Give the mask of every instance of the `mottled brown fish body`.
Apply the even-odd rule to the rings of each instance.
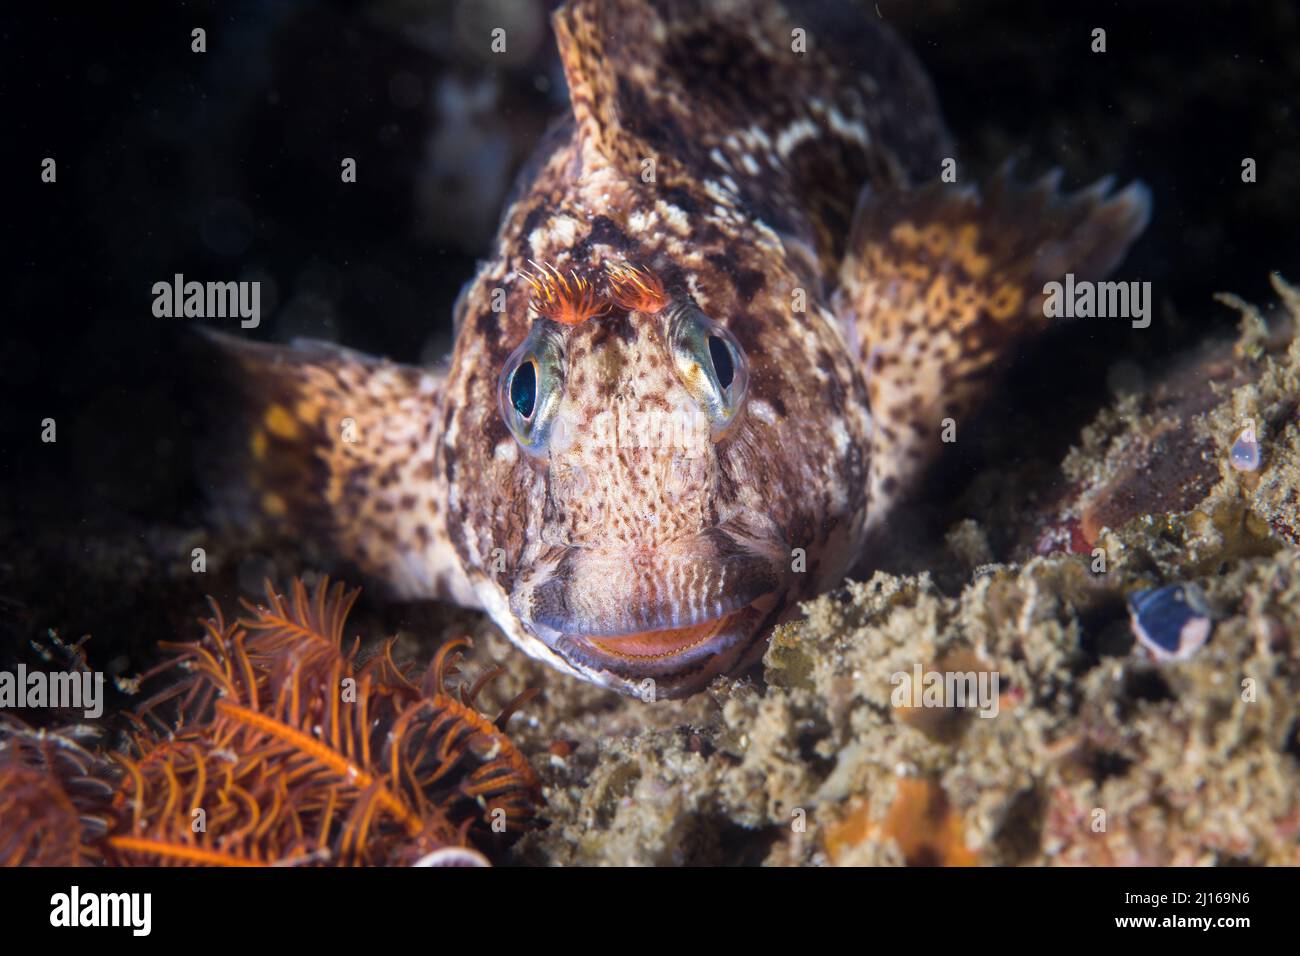
[[[343,554],[408,597],[441,597],[484,608],[520,648],[564,671],[626,693],[659,698],[686,695],[756,659],[772,626],[805,598],[836,585],[935,450],[943,418],[969,413],[1016,342],[1044,325],[1032,290],[1059,266],[1100,273],[1112,267],[1145,221],[1145,195],[1136,187],[1108,200],[1105,188],[1058,199],[1053,181],[1024,191],[1000,180],[985,201],[966,187],[929,186],[951,149],[925,72],[884,24],[853,5],[611,0],[571,0],[553,15],[573,110],[546,135],[504,215],[493,253],[457,302],[455,351],[444,373],[406,371],[346,352],[287,355],[241,347],[242,363],[270,383],[249,392],[261,405],[262,456],[251,472],[266,514],[284,461],[306,456],[315,479],[280,502],[285,522],[320,529]],[[295,435],[266,450],[270,403],[305,417]],[[335,435],[339,417],[366,422],[365,439],[347,445]],[[1036,252],[1050,243],[1063,253],[1047,262]]]

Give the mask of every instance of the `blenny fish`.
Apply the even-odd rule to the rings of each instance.
[[[552,16],[572,109],[546,133],[507,203],[493,250],[454,305],[455,349],[444,368],[412,368],[319,342],[267,345],[214,335],[241,391],[234,469],[212,483],[219,514],[239,524],[269,522],[304,540],[316,540],[403,599],[438,599],[484,610],[520,649],[570,675],[640,697],[679,698],[755,663],[774,624],[797,613],[797,603],[841,584],[937,451],[945,424],[968,419],[1008,359],[1044,328],[1043,285],[1068,273],[1097,280],[1114,268],[1148,221],[1149,196],[1140,182],[1114,192],[1108,180],[1073,194],[1058,192],[1059,174],[1018,186],[1007,169],[981,190],[963,182],[931,83],[917,59],[874,12],[851,3],[729,2],[723,0],[568,0]]]

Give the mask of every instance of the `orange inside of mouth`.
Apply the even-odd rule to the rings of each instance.
[[[632,659],[661,659],[675,655],[712,639],[737,614],[729,614],[701,624],[683,628],[657,630],[602,638],[586,637],[587,641],[602,652],[613,656]]]

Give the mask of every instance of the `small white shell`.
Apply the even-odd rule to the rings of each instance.
[[[411,865],[415,867],[491,867],[489,861],[479,852],[467,847],[443,847],[429,853]]]
[[[1256,471],[1260,467],[1261,459],[1260,445],[1257,439],[1255,425],[1252,420],[1247,420],[1245,426],[1239,434],[1230,451],[1230,461],[1233,468],[1239,471],[1250,472]]]

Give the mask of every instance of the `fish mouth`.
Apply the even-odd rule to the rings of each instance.
[[[688,626],[635,631],[616,635],[569,633],[551,636],[548,642],[555,652],[593,681],[644,697],[647,691],[659,699],[683,697],[702,689],[715,677],[741,669],[761,653],[764,637],[783,606],[778,594],[772,592],[737,609]]]
[[[701,624],[679,628],[670,628],[623,635],[580,638],[602,653],[635,661],[651,661],[674,657],[715,638],[741,612],[735,612]]]
[[[679,697],[703,688],[716,675],[737,671],[759,652],[772,612],[779,609],[791,585],[783,565],[785,544],[770,537],[743,534],[734,527],[715,527],[699,534],[663,543],[652,549],[560,548],[531,564],[529,572],[515,581],[509,595],[509,608],[516,625],[545,647],[571,670],[592,682],[638,696]]]

